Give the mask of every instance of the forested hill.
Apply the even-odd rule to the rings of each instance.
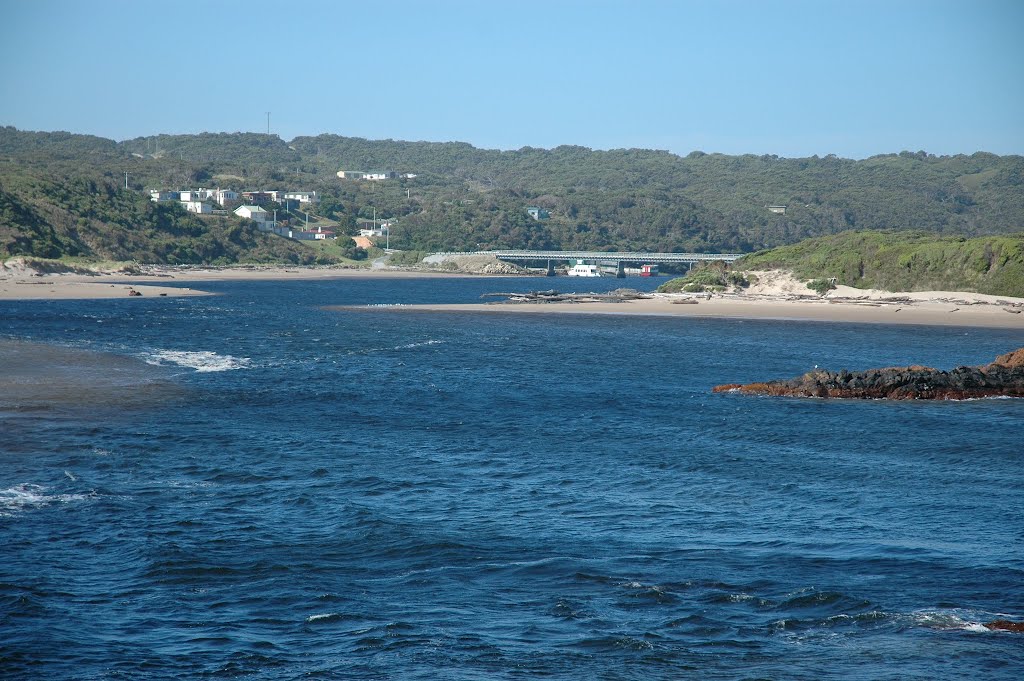
[[[47,183],[82,177],[114,184],[128,171],[130,190],[216,186],[244,189],[316,190],[324,197],[319,210],[353,232],[366,218],[392,219],[391,245],[414,250],[455,250],[505,247],[680,251],[754,251],[854,229],[925,230],[943,235],[976,236],[1024,231],[1024,157],[983,153],[942,157],[906,152],[853,161],[832,156],[791,159],[767,156],[692,153],[686,156],[639,149],[598,151],[576,146],[508,151],[478,149],[464,143],[377,141],[331,135],[282,140],[276,136],[256,133],[164,135],[121,142],[65,133],[33,133],[3,127],[0,131],[0,191],[7,192],[8,215],[24,214],[34,200],[19,190],[28,175]],[[377,183],[339,180],[335,174],[339,170],[388,170],[417,176]],[[536,222],[525,213],[530,204],[549,211],[551,218]],[[785,206],[785,213],[770,212],[768,206]]]

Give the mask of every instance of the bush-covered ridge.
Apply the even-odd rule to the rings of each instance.
[[[749,255],[735,262],[734,267],[742,270],[789,269],[800,279],[836,278],[838,283],[861,288],[874,288],[892,291],[912,291],[935,290],[968,291],[995,295],[1024,296],[1024,233],[973,238],[943,237],[921,232],[866,231],[845,233],[813,239]]]
[[[85,135],[29,132],[0,127],[0,186],[8,202],[0,228],[23,240],[42,238],[69,253],[79,241],[71,228],[80,218],[104,223],[111,231],[136,218],[130,211],[104,218],[78,212],[84,203],[64,204],[59,191],[45,197],[25,190],[27,184],[89,181],[122,187],[128,171],[130,189],[209,187],[315,190],[323,196],[318,211],[350,235],[372,217],[393,222],[389,236],[393,248],[422,251],[521,248],[580,250],[750,252],[853,229],[925,230],[939,234],[971,237],[1024,231],[1024,157],[982,153],[945,157],[906,152],[857,161],[830,156],[793,159],[765,156],[692,153],[684,157],[664,151],[632,149],[597,151],[575,146],[509,151],[478,149],[468,144],[369,140],[331,135],[297,138],[288,143],[276,136],[256,133],[165,135],[119,142]],[[417,174],[416,178],[376,183],[339,180],[334,174],[340,169],[386,169]],[[536,222],[525,213],[529,204],[550,212],[550,219]],[[768,211],[766,205],[786,205],[784,215]]]

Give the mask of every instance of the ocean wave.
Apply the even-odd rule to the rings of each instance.
[[[368,348],[352,351],[348,354],[368,354],[378,352],[383,352],[405,350],[446,343],[446,341],[434,339],[424,341],[416,342],[394,346],[384,347]]]
[[[314,614],[307,617],[305,622],[310,623],[321,621],[334,621],[341,618],[341,613],[322,613],[320,614]]]
[[[920,610],[909,614],[912,625],[940,631],[960,630],[978,633],[984,633],[992,631],[982,623],[982,619],[995,619],[995,616],[986,616],[981,613],[962,610],[951,610],[934,609],[930,610]]]
[[[92,494],[46,494],[47,488],[38,485],[27,483],[22,483],[11,488],[0,490],[0,517],[7,517],[27,510],[44,507],[53,503],[65,503],[88,499]]]
[[[159,366],[166,366],[171,365],[195,369],[198,372],[217,372],[250,368],[251,364],[251,358],[240,358],[229,355],[220,355],[211,351],[188,351],[156,350],[142,357],[149,364]]]

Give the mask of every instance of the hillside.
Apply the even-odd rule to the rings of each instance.
[[[906,152],[857,161],[830,156],[799,159],[696,153],[682,156],[663,151],[628,149],[597,151],[581,147],[503,151],[479,149],[464,143],[377,141],[331,135],[283,140],[276,136],[257,133],[162,135],[119,142],[83,135],[29,132],[0,127],[0,190],[4,197],[0,249],[26,249],[25,244],[43,238],[59,252],[94,249],[75,227],[81,219],[145,257],[159,256],[132,236],[118,232],[147,219],[129,199],[110,200],[107,210],[89,209],[71,193],[27,189],[93,182],[115,194],[124,190],[124,172],[129,173],[129,190],[139,197],[148,188],[177,189],[200,186],[318,191],[323,200],[316,210],[352,234],[371,217],[392,221],[391,246],[411,250],[469,250],[510,247],[563,249],[750,252],[850,230],[925,230],[942,235],[970,237],[1024,232],[1024,157],[982,153],[945,157]],[[338,180],[338,169],[364,170],[389,169],[417,177],[376,183]],[[550,218],[539,222],[526,215],[527,205],[536,205],[550,212]],[[769,212],[767,205],[786,205],[785,214]],[[215,229],[207,220],[187,229]]]
[[[188,213],[177,204],[155,204],[139,191],[125,189],[109,178],[80,172],[72,176],[42,175],[24,170],[4,172],[5,165],[0,163],[0,256],[28,255],[46,258],[79,257],[108,260],[133,260],[141,262],[180,264],[258,262],[289,262],[299,264],[312,264],[320,260],[315,252],[297,243],[264,234],[237,218],[204,218]]]
[[[895,291],[947,290],[1024,297],[1024,234],[972,238],[954,237],[938,238],[933,234],[867,231],[853,232],[812,239],[746,256],[733,264],[736,270],[788,269],[801,279],[836,278],[838,283],[861,288],[872,288]]]

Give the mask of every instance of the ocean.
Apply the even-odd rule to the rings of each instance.
[[[912,364],[946,367],[985,363],[1024,344],[1012,330],[626,316],[439,313],[400,309],[404,303],[478,302],[481,293],[541,288],[610,289],[622,281],[456,278],[203,283],[217,297],[0,302],[0,673],[3,679],[1017,679],[1024,675],[1024,635],[985,629],[990,619],[1024,619],[1024,400],[998,399],[943,403],[780,399],[710,393],[713,385],[797,376],[816,366],[855,369]],[[628,279],[625,285],[650,289],[658,280]]]

